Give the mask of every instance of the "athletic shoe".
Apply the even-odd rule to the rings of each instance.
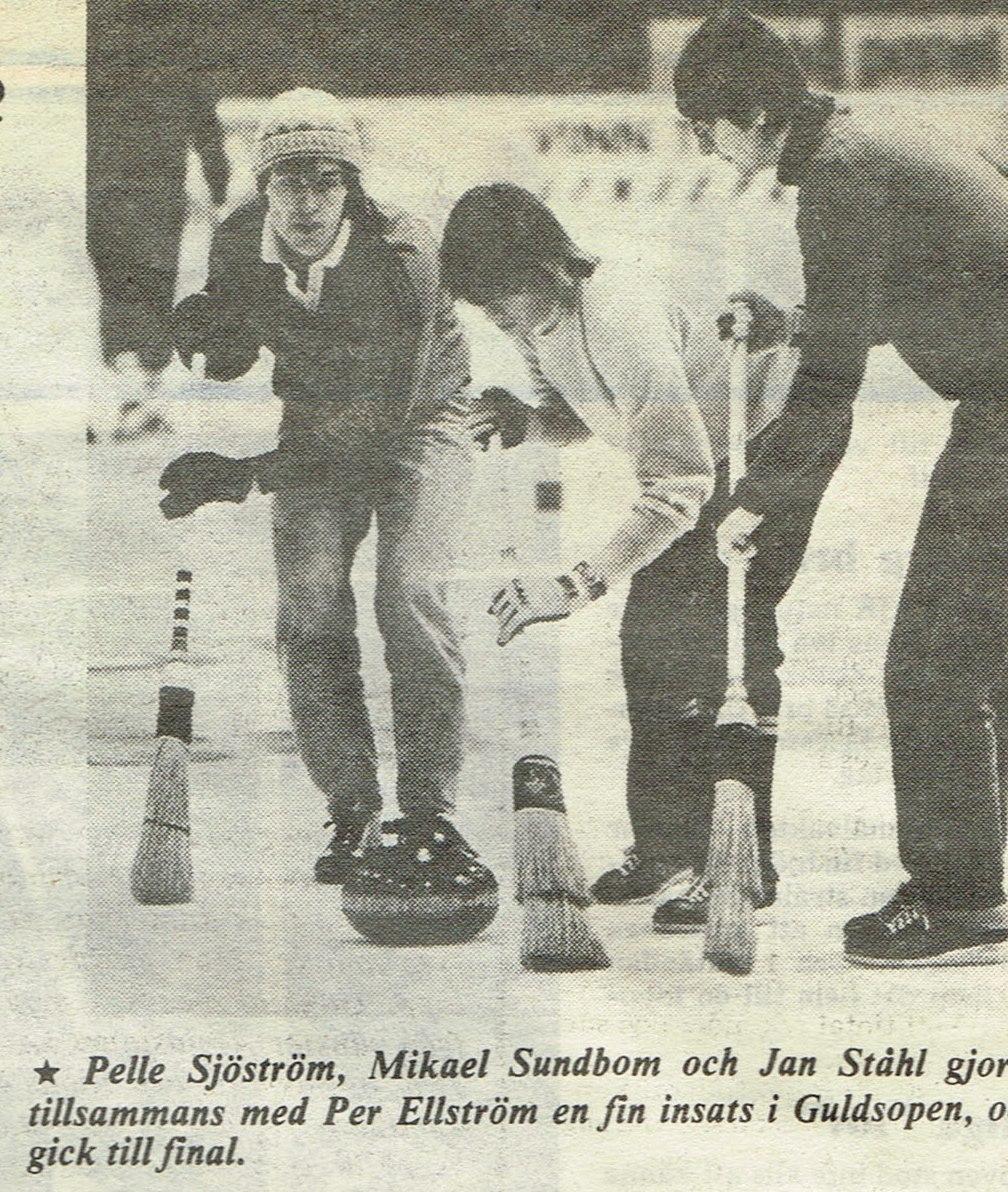
[[[359,863],[365,847],[373,843],[378,831],[377,812],[363,807],[353,808],[346,818],[330,821],[325,826],[334,828],[333,836],[327,849],[315,862],[315,880],[321,884],[340,885],[346,881]]]
[[[670,899],[657,908],[653,917],[653,928],[656,932],[666,934],[685,934],[703,931],[707,922],[711,891],[710,881],[704,873],[695,876],[688,888],[682,895]],[[776,883],[764,880],[764,898],[755,904],[756,911],[765,910],[776,901]],[[757,924],[760,925],[766,920],[757,915]]]
[[[851,919],[845,926],[845,958],[853,964],[888,968],[993,964],[1008,962],[1008,929],[1001,904],[967,910],[955,910],[927,901],[913,883],[907,883],[876,913]]]
[[[681,861],[669,861],[642,857],[634,845],[625,850],[625,858],[620,866],[604,872],[591,887],[591,894],[596,903],[612,905],[627,905],[647,901],[659,895],[669,887],[688,878],[693,871],[693,864]]]

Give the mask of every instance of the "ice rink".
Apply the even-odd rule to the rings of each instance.
[[[900,879],[881,683],[885,644],[930,466],[942,444],[949,414],[887,350],[876,351],[858,408],[853,441],[822,505],[802,572],[781,609],[785,699],[776,772],[776,850],[783,883],[752,977],[738,981],[704,969],[698,938],[654,935],[648,906],[591,912],[614,962],[607,972],[550,977],[525,974],[517,964],[519,914],[511,899],[510,775],[520,710],[531,708],[562,762],[569,815],[589,874],[616,862],[630,838],[623,795],[628,732],[618,667],[619,592],[572,622],[530,630],[520,645],[527,667],[495,647],[485,609],[507,543],[517,543],[519,559],[567,564],[569,551],[618,513],[629,479],[600,446],[532,454],[507,484],[498,474],[499,458],[478,458],[472,491],[458,498],[471,545],[451,595],[465,633],[471,680],[469,747],[458,820],[501,879],[502,911],[485,935],[463,947],[384,950],[358,940],[340,913],[338,891],[311,882],[312,863],[325,843],[324,810],[293,749],[272,638],[274,596],[267,500],[260,497],[167,525],[158,512],[156,478],[167,459],[195,445],[232,454],[267,448],[278,414],[265,367],[233,386],[201,386],[176,366],[165,382],[176,434],[140,444],[84,446],[85,398],[100,423],[115,387],[95,362],[93,299],[82,243],[73,97],[46,94],[43,102],[68,107],[63,156],[21,145],[47,186],[38,198],[21,182],[5,192],[3,264],[25,295],[8,335],[21,346],[1,384],[12,454],[1,481],[11,523],[4,594],[7,702],[17,710],[5,743],[3,873],[11,913],[1,948],[10,971],[29,963],[50,974],[44,1013],[98,1015],[111,1038],[157,1016],[169,1034],[182,1019],[217,1020],[218,1037],[239,1019],[259,1019],[289,1046],[301,1019],[332,1049],[435,1041],[446,1052],[484,1036],[560,1050],[596,1039],[642,1052],[682,1039],[727,1040],[741,1029],[772,1038],[774,1030],[898,1043],[915,1037],[903,993],[912,984],[914,1020],[926,1018],[931,1045],[1003,1006],[1004,976],[999,969],[876,972],[847,969],[840,959],[840,926],[847,916],[878,906]],[[129,897],[128,874],[143,812],[162,650],[170,629],[172,574],[178,565],[194,570],[192,675],[198,698],[191,781],[196,900],[185,907],[139,907]],[[370,602],[371,543],[356,564],[366,675],[387,783],[391,780],[387,696]],[[678,268],[714,305],[723,271],[678,248]],[[635,1160],[597,1170],[604,1187],[649,1186],[647,1156]],[[531,489],[542,476],[564,480],[564,514],[534,514]],[[542,1137],[526,1188],[557,1188],[542,1150],[570,1148]],[[768,1187],[810,1187],[816,1156],[809,1154]],[[14,1014],[40,1014],[38,988],[13,983]],[[876,1171],[877,1187],[901,1187],[899,1147]],[[702,208],[669,221],[684,245],[705,219]],[[189,231],[187,269],[195,276],[204,235],[197,220]],[[433,1142],[422,1167],[433,1177],[450,1156]],[[951,1171],[966,1152],[958,1136],[943,1160]],[[766,1155],[753,1157],[753,1183],[773,1169]],[[510,1160],[507,1141],[486,1144],[499,1164]],[[696,1176],[695,1155],[679,1170],[684,1183]],[[597,248],[605,253],[609,232],[597,226]],[[43,535],[17,534],[19,518]],[[391,1174],[383,1187],[414,1186]]]

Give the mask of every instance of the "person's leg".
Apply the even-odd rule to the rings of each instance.
[[[1008,534],[1008,418],[993,404],[963,403],[954,416],[952,434],[932,477],[890,641],[885,675],[901,860],[911,879],[881,912],[851,920],[847,926],[848,955],[870,964],[953,963],[986,958],[985,926],[996,926],[996,910],[1004,902],[1004,765],[997,746],[1003,736],[1004,678],[1008,641]]]
[[[681,869],[702,855],[705,806],[709,802],[711,734],[718,692],[719,656],[724,654],[717,640],[717,580],[700,561],[706,553],[700,536],[711,533],[707,527],[695,531],[634,577],[624,612],[621,634],[623,674],[631,732],[628,769],[627,804],[637,853],[644,859],[667,862]],[[701,577],[713,581],[705,590]]]
[[[393,723],[398,765],[398,802],[404,814],[445,815],[454,809],[457,781],[463,758],[464,706],[464,659],[447,606],[447,585],[457,561],[462,523],[460,508],[468,489],[471,458],[460,429],[449,422],[402,430],[390,443],[389,456],[376,499],[378,536],[376,611],[391,683]]]
[[[331,818],[338,824],[354,813],[355,807],[375,811],[382,805],[376,773],[375,743],[365,702],[356,629],[356,606],[349,576],[355,552],[367,531],[371,515],[371,496],[365,479],[356,487],[351,483],[276,493],[273,536],[278,585],[278,644],[287,679],[290,708],[301,755],[312,779],[325,796]]]
[[[781,687],[778,671],[783,659],[778,640],[777,611],[801,564],[822,495],[821,486],[812,491],[801,493],[788,507],[768,516],[759,531],[756,556],[750,566],[746,591],[745,682],[748,698],[758,721],[755,729],[734,733],[719,732],[714,723],[726,685],[726,570],[717,558],[713,529],[723,513],[723,489],[719,490],[707,513],[712,529],[704,541],[705,553],[693,566],[706,574],[706,583],[693,593],[689,609],[679,612],[683,629],[694,643],[705,643],[703,656],[690,659],[695,690],[699,675],[709,676],[704,682],[709,712],[702,732],[692,736],[692,771],[702,775],[702,781],[694,783],[691,840],[693,869],[697,879],[682,896],[669,900],[657,909],[654,919],[655,930],[671,933],[700,930],[706,921],[709,885],[704,877],[711,826],[715,781],[728,774],[744,781],[752,789],[766,906],[775,901],[778,877],[772,858],[772,793]]]

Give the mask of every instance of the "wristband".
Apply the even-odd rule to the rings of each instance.
[[[556,575],[556,580],[563,589],[566,596],[573,602],[578,600],[582,593],[580,588],[576,581],[568,574]]]
[[[586,561],[581,561],[574,566],[573,575],[577,577],[583,590],[592,602],[607,593],[607,584],[603,579],[593,572]]]

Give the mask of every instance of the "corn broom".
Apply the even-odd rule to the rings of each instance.
[[[515,820],[515,868],[516,898],[523,908],[524,917],[520,951],[521,966],[532,971],[575,971],[610,967],[609,956],[585,917],[585,909],[591,902],[584,871],[571,834],[562,795],[559,770],[553,759],[542,755],[527,755],[514,764],[513,777]]]
[[[722,777],[716,782],[706,871],[711,889],[703,955],[721,971],[744,975],[752,971],[755,959],[755,906],[763,897],[753,791],[746,783],[734,777]],[[726,755],[747,748],[747,739],[756,729],[756,717],[745,686],[745,612],[747,560],[739,555],[729,561],[727,580],[727,680],[725,696],[716,721],[716,741]],[[729,487],[732,492],[745,474],[748,406],[748,342],[751,314],[745,305],[736,306],[730,364],[729,433]]]
[[[148,787],[145,814],[131,873],[131,893],[140,904],[153,905],[186,903],[193,899],[193,877],[190,840],[188,770],[188,748],[192,738],[192,714],[194,694],[189,686],[165,683],[160,688],[155,752]],[[176,572],[176,583],[172,638],[165,677],[186,661],[188,652],[189,620],[192,573],[186,570]]]

